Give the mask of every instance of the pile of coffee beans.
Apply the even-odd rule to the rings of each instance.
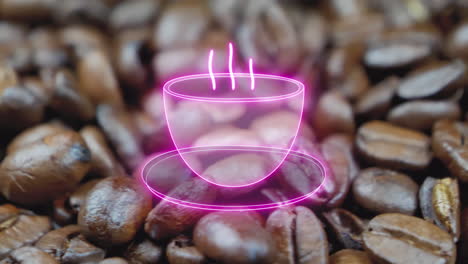
[[[174,264],[255,263],[298,264],[447,263],[468,263],[468,70],[468,2],[464,0],[294,0],[0,0],[0,263],[135,264],[165,263]],[[328,163],[330,176],[316,195],[298,205],[255,212],[209,212],[172,204],[152,197],[139,181],[139,168],[146,156],[173,148],[164,118],[161,86],[170,78],[187,74],[207,73],[208,50],[214,49],[214,72],[227,71],[227,42],[233,42],[237,51],[234,60],[236,71],[248,72],[248,58],[254,58],[255,71],[292,77],[304,82],[307,88],[305,114],[295,148],[319,155]],[[166,184],[172,195],[210,203],[217,195],[204,180],[187,181],[189,170],[169,170],[161,173],[168,179],[181,179]],[[300,194],[310,182],[309,171],[292,161],[279,171],[282,184]],[[192,111],[190,119],[185,119],[194,139],[219,116],[216,112],[230,109],[212,109],[209,114]],[[262,127],[284,129],[288,116],[263,119]],[[282,194],[279,190],[263,189],[257,191],[275,203]],[[289,182],[293,178],[304,182]],[[297,173],[302,177],[288,177]]]

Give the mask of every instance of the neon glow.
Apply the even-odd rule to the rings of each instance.
[[[215,50],[211,49],[209,54],[208,67],[210,76],[212,83],[212,89],[215,90],[216,90],[216,81],[213,72],[213,65],[212,67],[214,51]]]
[[[232,43],[229,43],[229,71],[231,79],[231,86],[232,90],[235,90],[235,85],[236,85],[235,81],[235,77],[233,71],[233,47]]]
[[[251,57],[249,60],[249,68],[251,79],[251,90],[254,90],[255,88],[255,78],[253,70],[253,60]]]

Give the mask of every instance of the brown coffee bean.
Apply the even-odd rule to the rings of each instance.
[[[342,46],[351,43],[356,42],[360,42],[365,41],[373,37],[378,35],[382,32],[385,27],[385,19],[383,15],[376,13],[367,13],[367,14],[359,16],[333,21],[331,30],[330,34],[333,42],[338,46]]]
[[[139,264],[148,264],[159,263],[160,259],[162,258],[163,252],[162,248],[151,241],[147,239],[141,241],[134,241],[127,249],[124,254],[126,258],[130,263]]]
[[[141,138],[130,114],[125,110],[109,105],[99,105],[96,114],[98,123],[106,136],[115,149],[120,159],[124,164],[127,169],[132,170],[140,165],[144,158],[144,157],[141,147]]]
[[[194,230],[194,241],[197,248],[205,255],[221,263],[272,263],[274,252],[274,246],[272,242],[272,238],[263,226],[261,217],[255,213],[243,212],[213,212],[203,217],[197,224]],[[227,235],[230,239],[226,239]]]
[[[68,201],[67,196],[63,196],[56,199],[53,202],[53,213],[52,217],[53,219],[58,225],[63,226],[70,224],[72,224],[75,219],[76,215],[72,208],[69,205]]]
[[[416,64],[426,59],[432,55],[431,47],[424,43],[415,43],[400,41],[394,41],[392,42],[374,43],[368,47],[363,58],[366,65],[371,68],[382,69],[396,69]]]
[[[84,55],[88,52],[92,50],[97,49],[105,51],[108,47],[108,40],[104,34],[96,28],[94,27],[83,25],[69,25],[60,29],[59,34],[62,42],[65,46],[69,47],[74,57],[78,58]]]
[[[463,78],[466,70],[465,64],[459,60],[455,60],[455,61],[432,67],[428,69],[417,70],[404,79],[402,81],[397,91],[398,96],[404,99],[418,99],[438,96],[441,95],[449,94],[460,87]]]
[[[356,140],[356,146],[359,153],[367,162],[378,165],[398,169],[419,170],[425,168],[430,162],[432,158],[432,154],[430,151],[430,141],[428,137],[421,133],[411,130],[395,126],[385,122],[379,121],[372,121],[364,124],[358,129]]]
[[[125,177],[107,177],[93,187],[93,189],[89,191],[85,203],[80,209],[78,217],[78,223],[81,227],[84,235],[91,241],[104,246],[119,245],[129,242],[133,239],[143,223],[146,216],[151,208],[151,198],[147,191],[138,183],[133,179]]]
[[[143,150],[145,154],[152,154],[160,150],[173,148],[174,144],[170,139],[170,137],[167,125],[165,118],[158,119],[153,117],[150,113],[141,111],[134,111],[130,114],[132,114],[134,120],[137,128],[142,136],[142,144]]]
[[[369,119],[378,119],[384,117],[390,108],[392,99],[399,84],[399,78],[392,76],[385,79],[370,89],[359,98],[355,105],[354,111],[358,116],[362,116]]]
[[[7,88],[18,84],[18,76],[14,69],[6,65],[0,65],[0,91],[2,91]]]
[[[434,125],[433,129],[432,148],[436,157],[443,161],[453,175],[457,176],[460,180],[465,182],[468,181],[468,125],[467,123],[445,120],[440,120]]]
[[[18,43],[16,43],[12,46],[4,46],[0,47],[0,59],[6,64],[11,67],[15,70],[21,73],[28,73],[34,69],[33,60],[33,50],[29,42],[25,40]]]
[[[353,194],[355,199],[359,205],[375,213],[391,213],[391,212],[407,214],[411,215],[415,213],[418,204],[417,201],[418,185],[407,175],[390,170],[378,168],[370,168],[363,170],[353,183]]]
[[[362,249],[363,247],[362,233],[366,230],[366,224],[360,218],[348,211],[344,209],[337,208],[322,214],[331,228],[336,238],[345,248],[356,249]]]
[[[26,21],[38,21],[50,19],[52,15],[53,10],[57,2],[56,0],[30,0],[26,1],[22,0],[4,0],[0,2],[0,6],[1,14],[2,18],[7,19]]]
[[[107,143],[106,139],[104,135],[98,127],[92,126],[86,126],[80,130],[80,134],[88,146],[91,152],[91,165],[90,172],[98,175],[102,177],[115,176],[122,176],[126,173],[117,160],[112,151],[109,147]]]
[[[135,28],[142,27],[150,25],[158,14],[159,9],[161,5],[161,1],[144,0],[140,1],[123,1],[114,7],[111,12],[109,18],[109,26],[114,30],[120,30],[130,28]]]
[[[374,260],[380,263],[455,263],[455,246],[450,235],[436,226],[422,219],[401,214],[383,214],[377,216],[370,221],[367,231],[363,235],[366,251],[371,255]]]
[[[294,208],[283,208],[275,210],[269,217],[266,224],[267,230],[272,234],[276,247],[276,253],[275,260],[271,263],[283,264],[304,263],[328,263],[328,244],[326,234],[319,219],[314,214],[309,208],[299,206]]]
[[[56,3],[54,15],[55,20],[62,24],[69,23],[84,23],[105,24],[106,21],[110,12],[109,8],[103,0],[84,0],[80,1],[66,0],[62,0]]]
[[[344,249],[337,252],[330,256],[330,264],[371,264],[373,263],[369,256],[365,252],[356,250],[346,249]]]
[[[323,95],[320,99],[318,103],[317,108],[315,111],[314,126],[317,131],[318,135],[323,136],[328,135],[334,133],[353,133],[355,127],[354,120],[353,111],[351,106],[345,98],[336,92],[330,92]]]
[[[454,28],[454,29],[450,34],[447,39],[445,49],[446,53],[452,57],[456,58],[460,58],[467,59],[468,57],[468,53],[466,49],[468,44],[467,38],[466,37],[468,34],[468,24],[466,20],[460,24]]]
[[[460,201],[458,183],[456,179],[449,178],[437,179],[431,177],[427,177],[420,189],[419,193],[420,205],[423,217],[427,220],[433,223],[454,236],[454,241],[457,242],[460,235]]]
[[[95,263],[104,259],[105,254],[104,250],[100,249],[86,241],[82,235],[80,235],[80,227],[76,225],[67,225],[69,226],[54,230],[44,235],[41,239],[36,242],[35,246],[38,248],[54,257],[59,263],[87,263],[91,262]]]
[[[224,28],[230,32],[234,32],[236,29],[240,20],[242,20],[244,16],[247,12],[246,11],[251,3],[250,1],[244,0],[229,0],[223,1],[209,0],[208,3],[211,11],[217,23],[218,23]]]
[[[114,257],[112,258],[107,258],[99,262],[99,264],[129,264],[125,259],[118,257]]]
[[[68,198],[68,204],[75,214],[79,212],[81,208],[84,204],[86,200],[88,193],[93,189],[95,185],[99,183],[101,181],[98,179],[94,179],[82,184],[72,192]]]
[[[30,41],[33,54],[32,55],[33,62],[36,67],[40,69],[44,68],[49,69],[51,68],[54,69],[58,67],[63,66],[68,62],[69,58],[64,46],[59,36],[55,30],[49,28],[41,27],[31,32],[29,36]]]
[[[146,218],[145,227],[145,231],[153,240],[162,240],[173,237],[193,227],[197,222],[205,213],[203,210],[195,209],[188,207],[174,204],[165,200],[161,200],[151,211]],[[216,190],[210,184],[203,180],[195,177],[194,179],[188,180],[182,183],[167,194],[169,197],[186,201],[201,203],[209,203],[214,201],[216,197]]]
[[[353,102],[363,95],[369,88],[369,81],[365,72],[363,68],[359,66],[355,66],[349,74],[348,74],[343,82],[333,86],[332,87],[337,91],[343,95],[349,100]]]
[[[30,128],[25,130],[19,134],[12,140],[8,146],[7,153],[13,153],[14,151],[29,145],[37,141],[42,139],[47,136],[67,131],[72,131],[59,122],[47,122],[49,123],[44,123]]]
[[[395,107],[388,113],[387,120],[390,122],[403,127],[406,127],[417,130],[427,130],[432,129],[433,125],[437,120],[442,119],[458,120],[461,115],[461,110],[457,103],[457,102],[449,100],[440,101],[418,100],[403,103]]]
[[[360,43],[350,43],[350,44],[334,48],[330,53],[325,68],[327,76],[327,81],[333,85],[334,83],[338,84],[344,81],[349,74],[360,62],[364,51],[364,46]]]
[[[12,205],[8,204],[4,204],[0,206],[0,259],[7,257],[12,251],[21,247],[33,244],[37,240],[51,229],[51,222],[48,217],[44,216],[33,215],[31,212],[20,210]]]
[[[195,247],[193,243],[188,237],[184,236],[178,236],[170,242],[167,248],[166,254],[168,260],[170,264],[201,264],[206,262],[206,259],[202,253]]]
[[[23,264],[34,264],[38,263],[45,264],[60,264],[53,257],[46,253],[34,247],[23,247],[12,251],[9,257],[0,261],[1,264],[10,264],[14,263]]]
[[[89,170],[91,158],[90,152],[84,141],[78,133],[70,130],[48,135],[30,144],[17,149],[7,155],[0,166],[0,178],[2,182],[1,192],[5,197],[13,202],[30,205],[39,204],[47,202],[57,198],[67,192],[73,190]]]
[[[22,83],[27,90],[28,90],[45,105],[47,105],[50,103],[53,93],[53,88],[45,84],[41,78],[33,76],[28,76],[23,78],[22,79]]]
[[[293,137],[296,133],[299,120],[299,116],[295,115],[293,112],[285,111],[276,111],[259,117],[251,122],[250,129],[256,132],[265,143],[272,146],[278,146],[285,147],[289,145]]]
[[[349,1],[343,0],[332,0],[327,3],[334,16],[341,19],[345,19],[348,17],[352,17],[366,14],[369,10],[369,8],[367,2],[362,0],[353,0]]]
[[[4,21],[0,22],[0,44],[3,46],[12,46],[17,44],[25,40],[26,38],[27,31],[25,26],[21,24],[11,22]]]

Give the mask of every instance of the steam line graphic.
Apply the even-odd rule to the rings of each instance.
[[[229,74],[231,81],[231,89],[234,90],[236,89],[235,75],[233,71],[233,44],[230,42],[228,46],[229,48],[229,62],[228,66],[229,70]],[[216,80],[213,71],[213,61],[214,51],[212,48],[209,53],[208,65],[208,69],[212,84],[212,89],[216,91]],[[249,70],[251,82],[251,90],[255,90],[255,80],[253,68],[253,59],[249,57]]]

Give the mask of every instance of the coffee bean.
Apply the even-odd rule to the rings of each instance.
[[[325,70],[327,75],[327,80],[333,85],[331,86],[337,85],[345,80],[349,74],[360,62],[364,50],[364,46],[360,43],[349,43],[351,44],[335,47],[330,53]]]
[[[189,229],[194,226],[197,222],[205,213],[203,210],[195,209],[188,207],[171,203],[171,202],[162,199],[151,211],[146,218],[145,227],[145,231],[153,240],[162,240],[176,236],[176,235]],[[216,197],[216,190],[208,183],[202,179],[194,178],[195,179],[188,180],[182,183],[167,194],[169,197],[185,201],[200,203],[209,203],[214,201]]]
[[[36,242],[35,246],[41,250],[53,256],[59,263],[82,263],[97,262],[104,259],[105,254],[104,250],[100,249],[86,241],[82,235],[80,235],[80,227],[76,225],[67,225],[69,226],[54,230],[44,235],[40,240]]]
[[[69,205],[68,201],[67,196],[63,196],[58,198],[53,201],[53,213],[52,217],[53,219],[58,225],[63,226],[70,224],[72,224],[75,219],[76,215],[73,210]]]
[[[468,25],[467,21],[463,21],[461,24],[455,27],[448,37],[445,48],[446,53],[455,58],[460,57],[464,59],[468,58],[468,54],[466,50],[466,48],[468,44],[466,36],[468,33]]]
[[[20,149],[33,143],[44,138],[44,137],[63,132],[68,131],[72,131],[59,122],[47,122],[49,123],[44,123],[30,128],[25,130],[19,134],[12,140],[8,146],[7,153],[12,153],[16,150]]]
[[[0,91],[1,91],[9,87],[14,86],[18,84],[18,76],[14,69],[6,65],[1,65],[0,68]]]
[[[324,263],[328,263],[328,244],[326,234],[319,219],[314,214],[310,209],[301,206],[293,208],[283,208],[275,210],[269,217],[266,225],[268,231],[272,234],[276,247],[276,254],[274,263]]]
[[[354,249],[362,249],[363,245],[362,234],[366,228],[366,224],[358,217],[352,213],[344,209],[337,208],[322,214],[331,228],[336,238],[345,248]]]
[[[345,19],[348,17],[352,17],[361,15],[366,14],[369,10],[368,11],[368,6],[366,2],[362,0],[353,0],[349,1],[337,0],[333,0],[328,2],[328,4],[331,10],[333,15],[341,19]]]
[[[37,240],[51,229],[51,222],[48,217],[35,215],[28,211],[21,210],[10,204],[4,204],[0,206],[0,222],[1,226],[0,231],[0,259],[7,257],[12,251],[21,247],[30,245],[37,241]]]
[[[272,263],[274,252],[274,246],[272,242],[272,238],[263,226],[261,217],[255,213],[243,212],[213,212],[200,219],[194,230],[194,238],[195,246],[205,255],[221,263]]]
[[[170,137],[167,125],[165,119],[156,119],[152,117],[150,113],[142,111],[134,111],[130,114],[132,114],[137,128],[142,137],[142,144],[143,150],[145,154],[151,154],[156,152],[162,149],[169,149],[174,147],[174,143],[167,139],[171,138]]]
[[[417,208],[417,193],[419,188],[417,184],[407,175],[390,170],[378,168],[370,168],[363,170],[353,183],[353,195],[359,205],[375,213],[388,213],[392,212],[413,215]]]
[[[71,193],[68,199],[68,203],[69,205],[76,214],[80,211],[81,208],[84,204],[86,200],[88,193],[93,189],[95,185],[99,183],[101,181],[98,179],[94,179],[82,184]]]
[[[265,143],[271,146],[278,146],[284,147],[290,144],[292,139],[296,133],[298,127],[299,117],[294,114],[294,113],[286,111],[276,111],[259,117],[253,121],[250,126],[250,129],[256,132]]]
[[[332,87],[343,95],[348,99],[354,102],[366,92],[369,88],[369,81],[365,73],[363,68],[359,66],[355,66],[352,70],[347,76],[343,82]]]
[[[125,259],[118,257],[114,257],[112,258],[107,258],[99,262],[99,264],[129,264]]]
[[[355,42],[360,42],[365,41],[373,37],[378,35],[383,31],[385,27],[385,23],[384,16],[380,14],[371,12],[364,15],[354,17],[350,18],[337,20],[333,21],[331,31],[331,37],[333,42],[338,46],[349,44]]]
[[[46,85],[42,79],[38,77],[33,77],[29,76],[31,77],[26,77],[22,78],[22,83],[26,89],[30,91],[35,97],[39,99],[39,101],[45,105],[47,105],[50,103],[53,93],[53,88]]]
[[[158,263],[162,257],[163,251],[160,246],[156,245],[151,241],[147,239],[141,241],[135,241],[129,246],[124,254],[126,258],[130,263],[139,264],[147,264]]]
[[[449,178],[439,179],[428,177],[424,182],[419,192],[420,205],[423,217],[427,220],[435,224],[452,235],[453,235],[455,243],[457,241],[460,235],[460,201],[458,183],[456,179]]]
[[[31,32],[29,36],[30,41],[33,54],[32,55],[33,62],[36,67],[40,69],[44,68],[49,69],[54,69],[58,67],[63,66],[68,62],[69,58],[64,46],[59,36],[55,30],[46,27],[42,28],[41,27]]]
[[[398,169],[419,170],[424,168],[428,165],[432,158],[432,154],[430,151],[430,142],[428,137],[421,133],[411,130],[395,126],[385,122],[379,121],[372,121],[364,124],[358,129],[356,140],[356,146],[359,153],[367,162],[378,165]]]
[[[90,26],[82,25],[68,25],[60,30],[59,34],[61,41],[65,46],[70,47],[71,52],[74,57],[78,58],[83,56],[90,51],[97,49],[99,50],[106,51],[108,46],[108,40],[102,32],[95,28]]]
[[[371,264],[373,263],[369,256],[364,252],[362,251],[348,249],[344,249],[337,252],[330,256],[330,264]]]
[[[392,99],[397,88],[399,84],[399,78],[392,76],[382,81],[369,90],[360,97],[356,103],[354,110],[357,115],[365,117],[369,119],[378,119],[383,117],[387,112],[390,108]]]
[[[129,242],[133,239],[143,223],[144,219],[151,208],[151,198],[147,191],[134,180],[126,177],[107,177],[93,187],[93,189],[89,191],[85,203],[80,209],[78,217],[78,223],[81,227],[84,235],[91,241],[103,246],[119,245]]]
[[[340,132],[347,133],[353,133],[355,127],[352,107],[345,98],[336,92],[330,92],[323,95],[320,99],[318,103],[317,108],[315,111],[314,126],[317,131],[318,135],[322,136]]]
[[[63,0],[56,3],[54,15],[55,20],[61,23],[83,23],[104,24],[107,20],[110,11],[109,8],[103,0],[85,0],[79,1],[67,0]]]
[[[53,0],[31,0],[27,1],[19,0],[3,0],[0,6],[1,14],[2,18],[7,19],[27,21],[38,21],[50,19],[52,15],[53,9],[57,1]]]
[[[438,96],[450,93],[460,87],[462,79],[465,73],[466,67],[462,61],[457,60],[452,62],[443,64],[438,66],[427,69],[419,70],[410,75],[404,79],[402,81],[397,91],[398,96],[404,99],[418,99]]]
[[[45,136],[8,154],[0,166],[0,180],[3,182],[1,190],[2,194],[11,201],[23,204],[31,205],[44,203],[52,200],[69,191],[73,190],[89,170],[91,157],[90,152],[84,141],[78,133],[71,131],[63,131]]]
[[[460,108],[456,102],[448,100],[443,101],[415,100],[414,101],[406,102],[395,107],[388,113],[387,120],[392,123],[401,126],[417,130],[427,130],[432,129],[433,125],[437,120],[442,119],[458,120],[460,118],[461,114]]]
[[[206,262],[206,259],[202,253],[195,247],[193,243],[188,237],[182,236],[178,236],[169,243],[167,250],[167,258],[170,264],[201,264]]]
[[[434,151],[434,155],[441,160],[446,165],[453,175],[457,176],[460,180],[465,182],[468,181],[468,125],[467,123],[445,120],[440,120],[434,125],[433,129],[432,148]]]
[[[382,69],[395,69],[405,67],[419,63],[430,56],[432,52],[430,47],[426,44],[418,43],[404,42],[402,41],[398,42],[374,43],[368,47],[364,56],[364,61],[367,66],[371,68]]]
[[[364,232],[363,237],[366,250],[372,257],[376,261],[380,263],[455,263],[455,246],[450,235],[436,226],[422,219],[416,217],[399,214],[383,214],[377,216],[371,220],[368,227],[368,231]]]
[[[32,264],[36,263],[47,264],[58,264],[59,262],[55,260],[52,256],[34,247],[23,247],[13,251],[8,258],[4,259],[0,261],[1,264],[8,264],[12,263],[25,264]]]
[[[114,30],[120,30],[128,28],[132,28],[143,27],[151,24],[157,15],[161,5],[161,2],[157,1],[147,0],[143,0],[141,1],[123,1],[113,8],[111,13],[109,17],[109,26]]]

